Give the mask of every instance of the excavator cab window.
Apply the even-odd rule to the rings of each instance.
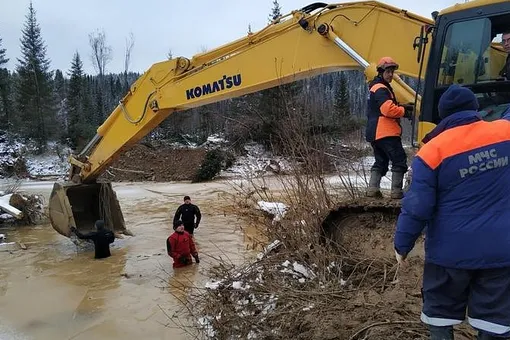
[[[440,54],[440,60],[434,94],[434,108],[436,108],[441,94],[452,84],[457,84],[468,87],[477,95],[480,107],[479,112],[484,120],[491,121],[500,118],[510,110],[510,80],[500,75],[506,64],[507,55],[501,43],[501,34],[510,31],[510,14],[500,14],[494,16],[471,18],[467,20],[453,22],[447,25],[444,31],[444,38]],[[434,120],[438,122],[437,115]]]
[[[488,18],[483,18],[454,23],[449,26],[447,30],[442,52],[437,84],[440,86],[445,85],[450,85],[454,83],[464,85],[474,84],[497,79],[499,72],[505,63],[506,55],[496,44],[491,44],[494,37],[492,33],[492,21]]]

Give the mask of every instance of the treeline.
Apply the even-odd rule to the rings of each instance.
[[[98,75],[88,75],[84,73],[82,58],[77,51],[70,59],[68,70],[50,70],[50,61],[32,3],[30,3],[21,35],[20,46],[21,56],[16,62],[15,69],[11,72],[4,67],[9,60],[8,53],[2,46],[2,41],[0,36],[0,117],[2,129],[18,134],[22,137],[34,140],[40,152],[44,152],[48,141],[61,141],[74,148],[80,148],[94,135],[97,128],[107,117],[127,90],[130,84],[140,76],[129,71],[129,60],[134,41],[130,39],[126,47],[125,62],[125,71],[121,74],[106,74],[106,66],[111,59],[111,47],[107,45],[105,33],[99,31],[89,34],[92,61]]]
[[[0,117],[2,128],[36,141],[40,152],[44,152],[48,141],[57,140],[66,143],[74,149],[81,149],[94,135],[97,128],[110,114],[131,85],[140,75],[129,71],[130,57],[135,42],[132,35],[127,39],[124,57],[125,71],[120,74],[106,73],[106,67],[111,58],[112,48],[107,44],[105,32],[98,31],[88,35],[92,59],[97,75],[84,74],[82,56],[77,52],[70,58],[68,70],[50,70],[50,61],[32,3],[30,3],[21,35],[21,56],[17,61],[15,70],[11,72],[4,67],[9,60],[8,51],[2,48],[2,41],[0,36]],[[306,134],[326,134],[332,137],[344,135],[353,131],[362,131],[366,107],[367,89],[363,73],[355,71],[348,71],[322,75],[283,86],[173,114],[146,138],[174,140],[202,143],[210,134],[223,133],[234,143],[240,145],[249,140],[253,140],[273,146],[278,145],[278,138],[289,125],[289,119],[298,117],[307,129]],[[282,15],[278,1],[274,0],[268,20],[272,20]]]

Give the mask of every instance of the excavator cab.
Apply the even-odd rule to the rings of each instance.
[[[462,5],[448,9],[438,15],[433,30],[433,36],[426,73],[418,135],[420,140],[441,121],[437,109],[440,97],[450,85],[457,84],[470,88],[478,98],[480,115],[484,120],[489,121],[499,119],[508,112],[510,105],[510,79],[503,77],[501,73],[506,64],[508,55],[510,51],[506,51],[501,43],[502,36],[510,32],[510,3],[506,1],[485,2],[482,7],[476,7],[477,1],[472,1]]]

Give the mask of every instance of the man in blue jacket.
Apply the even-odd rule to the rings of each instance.
[[[467,308],[469,324],[479,331],[478,339],[493,339],[510,338],[510,123],[509,117],[491,122],[484,122],[477,113],[478,103],[473,91],[453,84],[441,97],[439,103],[439,113],[442,121],[428,137],[427,143],[420,149],[412,163],[413,175],[411,186],[402,201],[402,210],[397,222],[394,243],[397,262],[403,263],[426,225],[425,260],[423,278],[423,306],[421,319],[430,329],[431,339],[453,340],[453,326],[464,321]]]

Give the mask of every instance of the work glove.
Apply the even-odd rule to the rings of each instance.
[[[412,118],[412,117],[414,106],[413,104],[405,104],[401,106],[403,106],[405,111],[404,110],[404,115],[403,117],[408,119],[411,120]]]
[[[186,256],[185,255],[181,255],[181,258],[180,256],[179,260],[182,264],[187,265],[190,263],[190,259]]]
[[[396,259],[399,265],[401,265],[405,264],[406,255],[400,255],[397,251],[396,249],[395,252]]]
[[[201,263],[200,262],[198,254],[193,255],[194,258],[196,263],[199,264],[197,263]]]

